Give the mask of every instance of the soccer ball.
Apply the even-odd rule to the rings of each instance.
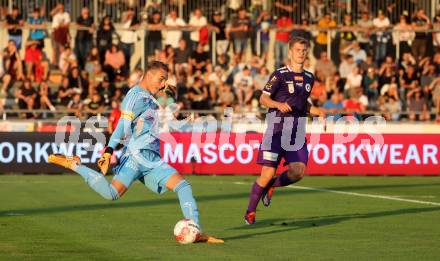
[[[194,242],[199,238],[201,234],[199,226],[193,220],[189,219],[185,219],[178,221],[174,228],[174,234],[175,238],[179,243],[184,244],[189,244]]]

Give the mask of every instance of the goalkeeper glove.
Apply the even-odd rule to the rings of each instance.
[[[99,160],[98,160],[97,164],[103,175],[107,175],[106,174],[109,168],[110,162],[111,157],[113,153],[113,148],[107,146],[103,154]]]

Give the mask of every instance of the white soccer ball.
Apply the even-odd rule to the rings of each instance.
[[[194,243],[201,235],[200,227],[199,227],[197,223],[190,219],[185,219],[178,221],[174,228],[174,234],[175,238],[179,243],[183,244],[187,244]]]

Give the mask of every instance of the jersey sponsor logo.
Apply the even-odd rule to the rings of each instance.
[[[279,154],[268,151],[263,151],[263,159],[266,160],[273,161],[277,161],[278,157],[278,155]]]
[[[311,91],[311,86],[308,82],[305,86],[306,91],[309,92]]]
[[[295,76],[294,79],[296,81],[303,81],[303,76]]]
[[[303,83],[301,82],[297,82],[296,85],[300,87],[304,86],[303,85]]]

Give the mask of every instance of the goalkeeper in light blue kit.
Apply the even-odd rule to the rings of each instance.
[[[49,162],[68,168],[81,175],[89,186],[104,198],[110,200],[117,200],[123,195],[134,181],[138,180],[155,193],[161,194],[171,189],[177,194],[184,217],[193,220],[199,225],[199,214],[196,202],[192,194],[191,186],[176,170],[161,159],[160,152],[158,104],[153,95],[163,90],[170,92],[176,92],[167,84],[168,68],[163,62],[154,61],[147,66],[143,79],[128,92],[121,105],[121,117],[114,132],[111,137],[103,155],[97,162],[102,174],[81,164],[79,157],[54,154],[49,156]],[[120,144],[124,144],[123,154],[119,162],[113,169],[115,174],[110,185],[105,178],[113,151]],[[211,243],[223,243],[223,241],[212,236],[202,235],[199,241]]]

